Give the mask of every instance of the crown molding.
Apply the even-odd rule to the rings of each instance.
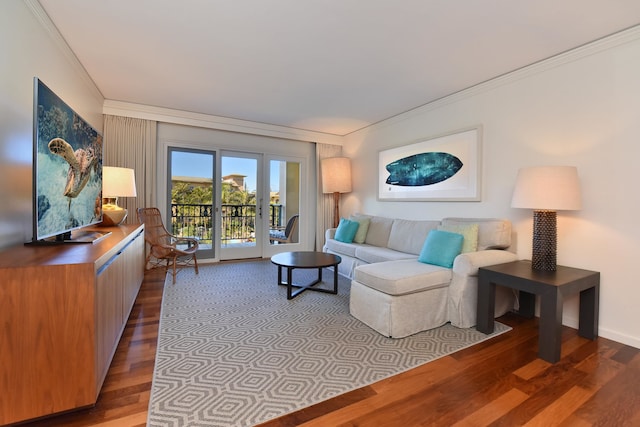
[[[40,4],[38,0],[23,0],[25,4],[29,9],[53,42],[57,46],[76,73],[91,91],[96,98],[102,101],[104,97],[87,71],[78,59],[47,14]]]
[[[334,145],[342,145],[345,140],[342,136],[287,127],[204,114],[138,104],[112,100],[104,100],[103,114],[129,117],[198,127],[279,138],[302,141],[324,143]]]

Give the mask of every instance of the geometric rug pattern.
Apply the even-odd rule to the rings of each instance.
[[[472,328],[461,329],[448,325],[400,339],[385,338],[350,315],[348,306],[350,281],[339,275],[339,294],[335,295],[307,291],[292,300],[286,300],[286,287],[277,285],[277,267],[268,260],[200,266],[200,274],[196,275],[191,268],[178,273],[176,285],[165,281],[154,375],[148,417],[148,426],[251,426],[319,402],[397,374],[505,332],[511,328],[496,322],[494,334],[487,336]],[[293,270],[294,281],[307,284],[316,278],[318,270]],[[324,270],[322,287],[331,287],[333,278],[332,271]]]

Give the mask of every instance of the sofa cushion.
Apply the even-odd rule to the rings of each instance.
[[[452,268],[455,257],[461,253],[464,237],[460,234],[437,230],[433,230],[428,234],[417,261],[424,263],[432,264],[448,268]]]
[[[365,243],[367,244],[380,247],[387,247],[392,224],[394,219],[382,217],[374,216],[370,218],[369,228],[366,236]]]
[[[325,243],[325,250],[329,250],[335,253],[352,257],[356,257],[356,249],[360,246],[352,243],[346,243],[340,242],[334,239],[328,239]]]
[[[387,247],[399,251],[419,255],[429,231],[435,229],[441,223],[438,221],[425,221],[413,220],[395,219],[392,225]]]
[[[452,277],[452,270],[437,266],[418,262],[415,260],[404,260],[384,262],[373,264],[361,265],[355,269],[354,280],[362,284],[387,294],[392,295],[401,295],[448,286]]]
[[[477,223],[473,223],[466,225],[458,225],[450,224],[442,225],[438,226],[438,230],[461,234],[464,238],[461,253],[473,252],[477,251],[478,245],[478,241],[479,227]]]
[[[356,221],[360,224],[353,240],[356,243],[364,243],[366,238],[369,227],[371,216],[356,214],[350,216],[350,220]]]
[[[478,238],[478,250],[495,249],[507,249],[511,244],[511,222],[507,220],[501,219],[473,218],[446,218],[442,220],[442,225],[467,225],[471,223],[477,223],[479,227]]]
[[[359,223],[356,221],[352,221],[343,217],[340,221],[334,238],[339,241],[345,243],[352,243],[355,236],[359,226]]]
[[[356,248],[355,255],[358,259],[368,263],[376,263],[393,260],[408,259],[417,259],[417,256],[412,254],[396,251],[388,248],[366,245],[361,245]]]

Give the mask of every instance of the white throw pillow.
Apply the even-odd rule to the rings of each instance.
[[[467,224],[463,225],[459,224],[447,224],[438,226],[438,230],[451,232],[463,235],[464,239],[461,253],[473,252],[477,251],[478,247],[478,243],[479,225],[476,223],[472,224]]]

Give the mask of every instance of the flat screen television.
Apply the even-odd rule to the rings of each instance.
[[[80,230],[81,228],[100,223],[102,218],[102,136],[41,81],[36,77],[34,81],[33,175],[33,235],[32,244],[62,243],[87,243],[94,242],[107,234],[103,232]]]

